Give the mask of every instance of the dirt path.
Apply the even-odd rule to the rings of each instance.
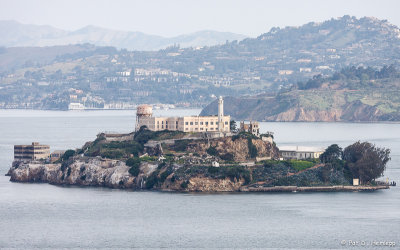
[[[314,169],[325,166],[325,164],[321,163],[319,164],[318,164],[314,166],[300,171],[296,173],[288,173],[287,177],[288,176],[297,175],[304,172]]]

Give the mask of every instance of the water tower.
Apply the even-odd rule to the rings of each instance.
[[[141,119],[147,117],[152,117],[152,107],[151,105],[143,104],[144,105],[140,105],[137,107],[136,120],[136,126],[135,131],[138,131],[141,125],[140,123]]]

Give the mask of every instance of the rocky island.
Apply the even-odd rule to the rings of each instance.
[[[114,134],[100,133],[94,141],[86,143],[82,148],[75,150],[68,150],[56,158],[48,157],[49,146],[32,143],[32,145],[14,145],[14,162],[8,174],[14,182],[46,182],[51,184],[62,185],[97,186],[138,190],[185,191],[212,192],[263,191],[328,191],[351,190],[374,190],[389,187],[385,185],[376,185],[375,179],[383,174],[386,164],[389,160],[390,150],[378,148],[368,142],[352,144],[343,150],[335,143],[324,151],[312,152],[280,151],[273,139],[273,133],[260,134],[258,122],[240,123],[240,130],[236,126],[236,122],[224,114],[223,99],[221,96],[218,100],[218,115],[173,117],[153,117],[151,105],[141,105],[137,107],[135,132],[127,134]],[[360,187],[359,180],[364,185]]]
[[[151,131],[143,127],[135,133],[125,134],[99,134],[95,140],[87,143],[80,149],[66,151],[62,157],[53,164],[42,160],[26,161],[15,161],[9,171],[10,180],[16,182],[43,182],[58,185],[92,186],[139,190],[182,191],[195,192],[230,192],[307,191],[345,191],[386,189],[388,185],[374,185],[352,186],[353,175],[342,161],[328,161],[322,162],[318,159],[298,160],[282,160],[280,152],[271,137],[263,136],[258,137],[246,132],[241,132],[231,136],[215,138],[207,138],[201,133],[186,133],[178,131]]]

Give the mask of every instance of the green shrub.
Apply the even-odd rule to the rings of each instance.
[[[190,140],[175,140],[173,148],[176,151],[186,151],[188,144],[192,141]]]
[[[236,178],[238,181],[241,177],[242,178],[245,180],[245,184],[251,183],[250,182],[250,171],[241,166],[235,166],[233,167],[228,167],[226,172],[226,176],[230,178],[232,181]]]
[[[124,157],[125,155],[123,150],[119,149],[107,149],[109,150],[105,150],[100,153],[100,156],[104,158],[115,159],[119,159]]]
[[[212,174],[218,173],[219,172],[219,168],[217,167],[209,166],[211,167],[208,167],[207,171]]]
[[[149,189],[153,188],[156,184],[158,184],[159,179],[158,178],[158,173],[159,173],[158,171],[154,171],[146,180],[146,188]]]
[[[131,169],[130,167],[128,171],[132,176],[137,177],[139,175],[140,171],[140,170],[139,166],[132,166]]]
[[[250,158],[255,158],[257,156],[258,152],[256,146],[252,143],[252,139],[250,138],[248,138],[248,146],[249,154]]]
[[[234,155],[231,153],[227,153],[222,155],[221,154],[220,158],[225,161],[234,161]]]
[[[182,187],[180,188],[186,189],[188,187],[189,181],[186,181],[182,182],[180,186]]]
[[[138,176],[140,172],[140,164],[141,160],[138,158],[130,158],[126,161],[126,165],[130,167],[131,168],[127,171],[133,176]]]
[[[138,167],[141,161],[141,159],[137,158],[130,158],[126,161],[126,165],[130,167],[136,166],[137,165]]]
[[[218,156],[219,153],[218,152],[216,148],[217,147],[214,147],[210,146],[206,151],[209,155],[216,156]]]
[[[160,178],[159,180],[162,184],[166,179],[172,172],[172,171],[167,169],[167,170],[160,174]]]
[[[62,161],[66,161],[67,160],[75,154],[75,151],[70,149],[66,151],[65,152],[62,157],[61,156]]]

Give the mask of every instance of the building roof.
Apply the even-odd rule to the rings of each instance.
[[[279,149],[280,151],[284,151],[301,152],[324,152],[325,150],[325,149],[317,147],[299,146],[280,146]]]

